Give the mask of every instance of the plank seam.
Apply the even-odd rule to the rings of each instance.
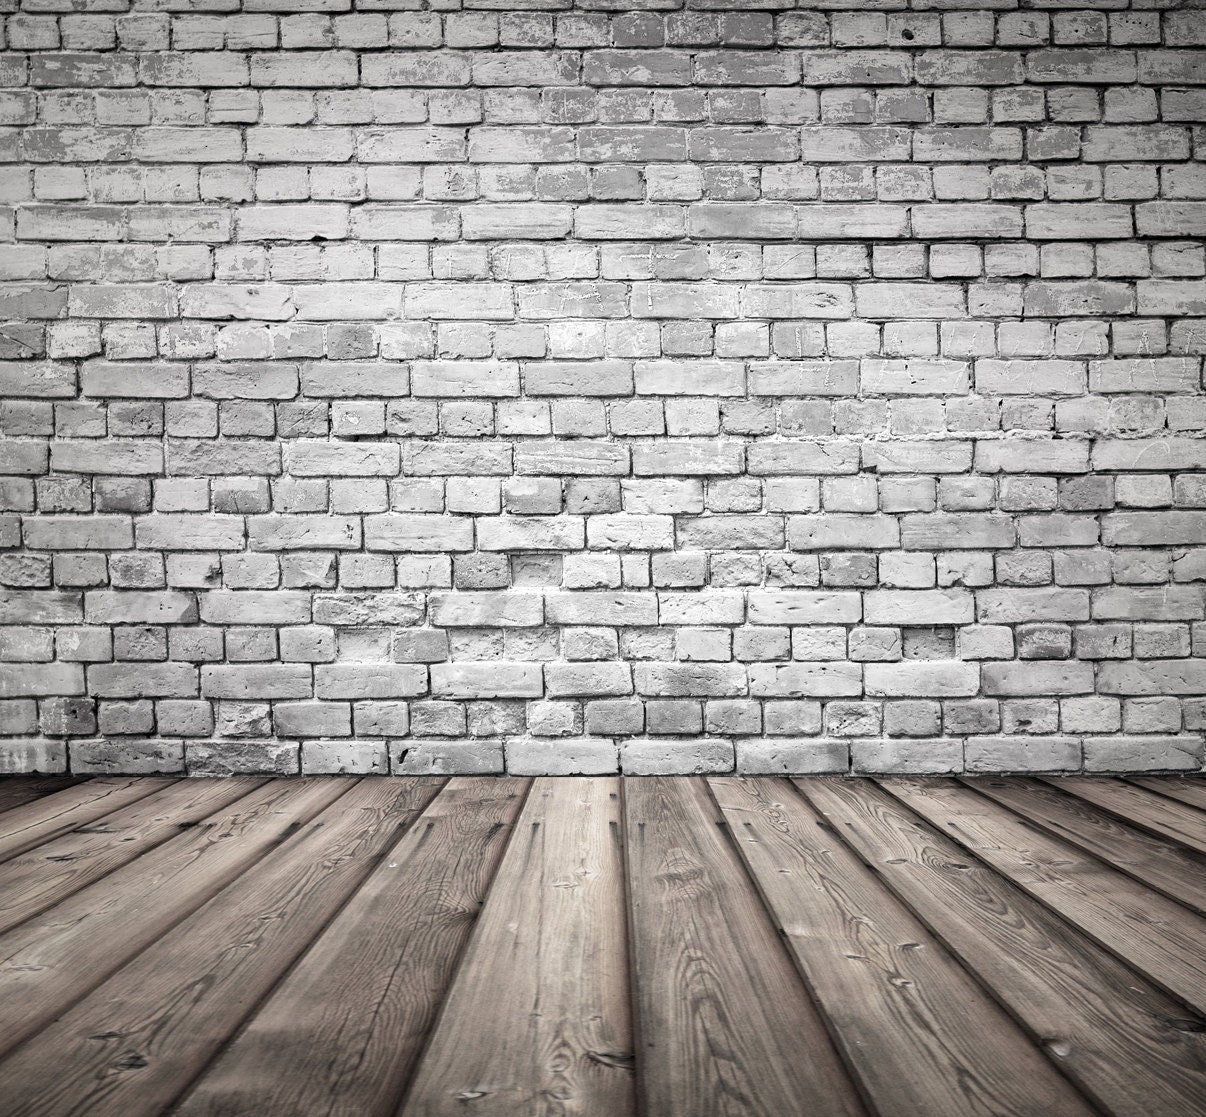
[[[448,784],[446,777],[411,819],[400,826],[394,839],[370,860],[364,872],[355,882],[335,909],[293,959],[285,966],[260,997],[251,1005],[232,1031],[215,1049],[211,1056],[171,1099],[164,1110],[169,1113],[179,1105],[243,1032],[284,981],[294,970],[343,911],[381,861],[391,854],[403,837],[412,829],[429,805]],[[322,810],[320,814],[335,807],[357,785],[365,781],[361,778],[350,780],[347,791]]]

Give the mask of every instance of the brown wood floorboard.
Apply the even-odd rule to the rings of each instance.
[[[1200,1014],[1206,1016],[1206,919],[1132,880],[1070,844],[1031,827],[1007,809],[957,783],[899,779],[884,782],[893,795],[1005,877],[1055,910],[1065,921],[1084,932]]]
[[[189,828],[263,784],[261,779],[178,781],[87,826],[78,827],[0,864],[0,934],[10,929]]]
[[[196,827],[186,828],[180,835],[0,936],[0,1053],[42,1028],[232,881],[249,866],[263,858],[349,789],[348,781],[300,780],[269,783]]]
[[[53,793],[48,796],[15,807],[0,815],[0,861],[6,860],[72,829],[90,824],[110,813],[168,786],[171,780],[151,777],[98,777]]]
[[[965,782],[971,787],[1057,837],[1072,843],[1129,876],[1206,916],[1206,859],[1181,846],[1129,825],[1114,815],[1097,810],[1082,799],[1040,782],[1031,780],[980,777]]]
[[[530,1117],[1186,1117],[1206,1111],[1206,829],[1200,784],[1184,779],[1037,779],[461,778],[174,781],[151,777],[97,777],[87,780],[0,780],[0,1116],[36,1117]]]
[[[1142,788],[1198,808],[1206,811],[1206,784],[1201,779],[1191,778],[1178,778],[1128,777],[1127,782]]]
[[[797,793],[790,782],[725,778],[708,781],[738,847],[783,935],[845,1061],[864,1088],[875,1111],[902,1117],[1025,1117],[1037,1113],[1089,1116],[1093,1111],[1011,1020],[973,981],[930,932],[894,898]]]
[[[406,780],[360,780],[277,852],[248,870],[226,890],[169,931],[99,987],[0,1063],[0,1078],[26,1100],[22,1113],[48,1116],[75,1112],[93,1117],[153,1117],[164,1112],[204,1068],[249,1013],[316,936],[437,791],[438,783]]]
[[[797,786],[841,837],[1027,1031],[1043,1052],[1107,1113],[1123,1117],[1185,1117],[1206,1094],[1206,1023],[1089,939],[1064,923],[1057,914],[968,854],[961,846],[868,781],[796,780]]]
[[[863,1107],[769,917],[720,825],[722,819],[702,780],[683,776],[627,780],[625,786],[629,889],[631,897],[631,961],[638,1012],[638,1056],[644,1115],[663,1117],[780,1117],[797,1111],[805,1098],[808,1112],[817,1117],[861,1114]]]
[[[13,776],[0,778],[0,814],[12,808],[81,783],[87,777],[40,777]]]
[[[498,859],[527,789],[527,780],[484,778],[455,778],[442,790],[213,1065],[174,1112],[183,1117],[262,1113],[317,1117],[338,1113],[385,1117],[394,1112],[437,1013],[492,880]]]
[[[537,779],[516,825],[484,909],[402,1111],[404,1117],[449,1115],[478,1110],[494,1117],[527,1117],[544,1109],[545,1099],[556,1098],[564,1112],[602,1117],[627,1117],[635,1112],[633,1036],[629,1002],[619,778]]]
[[[1146,830],[1155,835],[1180,844],[1200,854],[1206,855],[1206,815],[1192,807],[1113,778],[1066,777],[1047,780],[1054,785],[1133,825]]]

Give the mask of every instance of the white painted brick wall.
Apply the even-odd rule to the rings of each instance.
[[[462,0],[231,0],[202,4],[3,0],[0,106],[0,772],[755,773],[1201,770],[1206,719],[1206,258],[1206,8],[1194,3],[948,4],[877,0],[825,9],[791,0],[648,0],[615,6],[552,0],[533,11]]]

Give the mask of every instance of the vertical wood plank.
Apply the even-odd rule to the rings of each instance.
[[[776,1117],[804,1112],[813,1117],[862,1114],[864,1107],[729,840],[702,779],[652,777],[624,781],[633,962],[639,1010],[638,1077],[645,1117]]]
[[[538,778],[519,818],[463,961],[400,1114],[410,1117],[476,1113],[497,1117],[524,1117],[544,1113],[601,1117],[623,1117],[634,1113],[633,1054],[625,927],[619,788],[616,778]]]
[[[849,1066],[877,1112],[900,1117],[1029,1117],[1033,1114],[1092,1116],[1092,1108],[947,952],[941,943],[881,885],[787,781],[729,779],[708,781],[745,860]]]
[[[333,1112],[381,1117],[394,1111],[454,973],[528,785],[527,780],[488,778],[453,778],[361,886],[330,925],[174,1111],[175,1117],[216,1117],[233,1114],[287,1114],[291,1117],[326,1117]]]
[[[48,1117],[68,1111],[95,1117],[149,1117],[165,1113],[329,919],[436,792],[440,780],[361,780],[305,827],[295,840],[281,845],[224,891],[158,940],[62,1016],[0,1063],[0,1077],[18,1112]]]

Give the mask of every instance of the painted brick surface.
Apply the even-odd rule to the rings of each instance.
[[[1206,713],[1206,163],[1206,7],[1169,0],[985,2],[730,0],[520,0],[0,0],[0,772],[759,773],[1202,770]]]

